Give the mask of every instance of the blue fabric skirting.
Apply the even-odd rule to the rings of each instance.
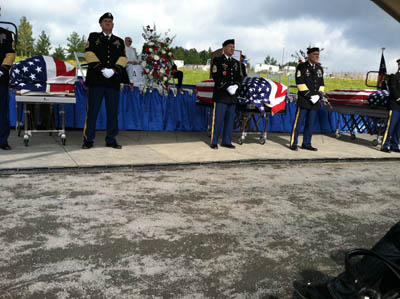
[[[169,131],[206,131],[208,118],[209,108],[196,104],[196,96],[194,92],[191,96],[186,90],[183,95],[178,92],[176,96],[171,92],[160,95],[157,90],[149,91],[141,93],[137,87],[132,90],[126,85],[120,94],[119,111],[119,130]],[[87,92],[80,83],[77,82],[75,91],[76,97],[76,104],[66,104],[66,128],[83,128],[86,115],[86,108]],[[286,107],[286,112],[277,114],[269,117],[268,124],[268,132],[291,132],[296,110],[296,103],[288,103]],[[318,112],[313,131],[315,133],[330,133],[335,132],[338,114],[334,112],[325,112],[322,107]],[[10,91],[10,122],[11,126],[15,126],[16,122],[15,91]],[[103,101],[101,109],[98,116],[96,128],[100,130],[106,129],[106,119],[105,102]],[[59,116],[59,111],[60,107],[55,107],[56,126],[61,127],[61,122]],[[264,122],[261,122],[260,130],[264,130]],[[23,114],[20,108],[20,119],[23,119]],[[344,126],[341,118],[340,127]],[[302,123],[301,131],[305,125]]]

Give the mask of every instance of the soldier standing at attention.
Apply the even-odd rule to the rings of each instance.
[[[396,61],[398,65],[398,70],[395,74],[391,74],[389,78],[388,85],[390,93],[390,98],[388,104],[389,116],[384,136],[382,143],[381,151],[385,152],[390,153],[390,151],[396,152],[400,152],[399,146],[400,124],[400,58]]]
[[[298,137],[300,128],[305,118],[305,124],[303,136],[303,140],[301,148],[306,150],[317,151],[317,148],[313,147],[311,143],[313,125],[319,108],[319,100],[322,100],[324,89],[323,68],[318,64],[320,50],[316,46],[307,50],[308,57],[307,61],[298,65],[296,71],[296,82],[298,90],[297,109],[290,140],[290,150],[298,150]]]
[[[12,150],[8,143],[8,138],[10,133],[9,112],[9,108],[8,87],[10,78],[9,75],[9,71],[16,57],[15,50],[13,46],[12,34],[11,31],[5,29],[0,27],[0,91],[0,149],[5,150]]]
[[[218,142],[219,136],[223,133],[221,145],[223,147],[234,149],[235,145],[231,145],[235,111],[237,100],[237,96],[240,84],[241,84],[240,63],[232,57],[235,49],[234,39],[224,41],[223,46],[223,52],[222,56],[214,58],[213,63],[211,67],[212,71],[212,77],[215,83],[213,95],[214,105],[213,118],[210,147],[213,149],[218,149]]]
[[[112,31],[114,26],[112,14],[108,12],[101,16],[99,21],[102,32],[99,33],[95,32],[90,33],[85,50],[85,57],[88,63],[88,69],[86,81],[88,88],[88,94],[87,111],[84,129],[83,133],[84,137],[83,149],[90,149],[93,145],[95,134],[97,116],[104,96],[106,103],[107,123],[106,146],[118,149],[123,147],[117,143],[115,138],[118,133],[118,112],[120,92],[120,84],[126,76],[125,69],[127,61],[125,50],[124,41],[120,38],[112,34]]]

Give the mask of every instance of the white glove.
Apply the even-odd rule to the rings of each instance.
[[[227,90],[230,95],[234,95],[235,94],[237,89],[238,89],[238,85],[234,84],[236,85],[232,85],[227,88]]]
[[[4,75],[4,74],[1,70],[0,73],[0,77]]]
[[[105,78],[109,78],[113,76],[115,72],[113,71],[115,70],[108,68],[106,68],[102,70],[102,73]]]
[[[319,95],[312,95],[310,99],[313,104],[317,103],[319,101],[320,97]]]

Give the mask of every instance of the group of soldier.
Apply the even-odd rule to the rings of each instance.
[[[112,13],[107,12],[100,17],[99,22],[102,31],[90,33],[85,50],[85,57],[88,63],[86,82],[88,89],[87,110],[83,133],[82,149],[91,149],[94,144],[97,117],[104,97],[107,116],[107,129],[105,141],[105,146],[120,150],[122,146],[115,140],[118,133],[118,114],[120,86],[126,76],[126,68],[128,61],[126,51],[132,40],[127,37],[125,41],[112,33],[114,25]],[[211,73],[215,84],[213,95],[214,104],[210,147],[214,150],[218,149],[218,140],[222,134],[222,141],[219,145],[233,150],[232,137],[234,118],[238,96],[243,77],[242,64],[233,57],[235,49],[235,42],[232,38],[223,42],[223,55],[214,58],[211,67]],[[301,149],[313,151],[318,151],[312,144],[312,130],[324,91],[323,69],[319,62],[320,48],[314,47],[307,50],[308,59],[297,66],[295,77],[298,90],[297,109],[292,129],[289,148],[294,151],[298,151],[298,138],[301,125],[305,121]],[[13,44],[11,32],[0,27],[0,103],[0,149],[9,151],[8,137],[10,133],[8,97],[9,71],[15,58],[15,48]],[[390,100],[389,105],[389,117],[381,148],[383,152],[399,152],[400,120],[400,58],[397,62],[399,71],[389,77]]]

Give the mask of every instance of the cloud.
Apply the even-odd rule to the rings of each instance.
[[[370,69],[376,69],[379,64],[381,47],[386,47],[388,66],[400,56],[400,40],[396,38],[399,27],[398,23],[370,1],[360,0],[339,0],[331,1],[309,0],[267,0],[263,1],[253,0],[240,1],[236,0],[207,0],[199,1],[195,0],[143,1],[121,0],[110,5],[110,1],[100,0],[65,0],[61,1],[47,0],[26,1],[12,0],[3,7],[1,19],[12,21],[18,25],[21,17],[25,15],[33,27],[35,38],[43,30],[49,35],[54,49],[59,43],[64,47],[67,43],[66,38],[74,31],[86,36],[93,31],[100,31],[98,20],[103,13],[109,11],[113,13],[115,26],[114,33],[122,37],[133,36],[135,47],[139,50],[142,46],[142,26],[156,24],[159,31],[164,32],[169,29],[177,36],[173,45],[202,50],[210,47],[214,50],[220,47],[222,42],[228,38],[235,38],[237,47],[245,52],[253,63],[262,62],[267,55],[275,57],[279,62],[292,60],[291,55],[294,51],[306,48],[309,43],[326,48],[321,54],[322,63],[332,71],[355,71],[364,72]]]

